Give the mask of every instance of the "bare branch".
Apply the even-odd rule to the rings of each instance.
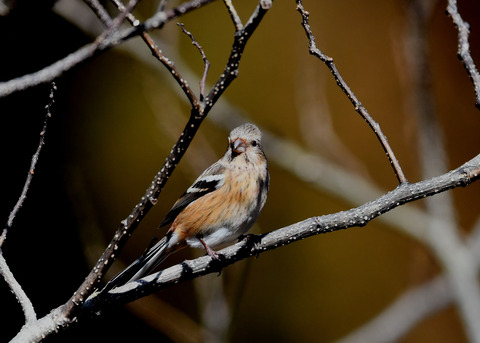
[[[36,72],[29,74],[0,83],[0,97],[44,83],[52,81],[59,76],[79,64],[108,49],[144,32],[163,27],[169,21],[192,11],[215,0],[191,0],[165,12],[159,12],[142,24],[136,25],[135,27],[115,32],[116,27],[113,24],[92,43],[86,45],[75,52]],[[122,19],[122,16],[128,15],[129,11],[125,11],[116,18]],[[122,20],[118,20],[119,25]]]
[[[209,111],[223,93],[225,90],[238,75],[239,69],[238,71],[239,63],[241,58],[246,44],[260,23],[270,7],[262,5],[262,0],[260,1],[244,28],[241,30],[236,32],[234,36],[234,41],[227,64],[222,74],[205,99],[205,111]]]
[[[459,13],[458,14],[457,1],[455,0],[448,0],[447,13],[452,18],[453,22],[457,28],[458,32],[458,49],[457,54],[459,58],[462,62],[469,76],[473,83],[476,96],[475,106],[480,110],[480,76],[473,60],[470,54],[469,37],[469,24],[463,20]]]
[[[207,65],[201,81],[200,100],[198,100],[186,82],[182,88],[192,105],[191,116],[183,132],[161,170],[154,179],[150,187],[127,219],[123,220],[116,235],[93,270],[67,305],[38,321],[39,324],[47,322],[50,330],[54,330],[65,322],[70,322],[73,316],[98,309],[105,305],[104,301],[115,303],[128,301],[200,275],[217,271],[229,264],[257,253],[254,246],[248,242],[241,242],[224,250],[225,261],[214,263],[207,256],[193,261],[188,261],[148,277],[141,281],[125,286],[125,295],[120,288],[101,298],[92,297],[82,305],[114,258],[126,240],[149,209],[157,200],[163,186],[182,156],[206,115],[228,85],[238,75],[238,64],[246,41],[251,34],[250,29],[254,30],[271,2],[267,1],[260,1],[259,5],[244,28],[237,30],[230,57],[224,72],[208,95],[204,99]],[[398,161],[384,147],[401,184],[397,189],[355,209],[326,216],[311,218],[299,223],[259,236],[251,236],[258,239],[260,248],[263,252],[310,236],[355,226],[363,226],[372,219],[402,204],[455,187],[464,186],[478,179],[480,168],[480,155],[456,170],[436,178],[413,184],[408,183],[401,169],[399,174],[392,160]],[[166,65],[173,63],[166,58],[144,30],[148,25],[139,23],[134,16],[121,10],[124,15],[135,27],[131,32],[142,36],[154,55],[163,56],[163,62],[169,71],[173,70]],[[323,56],[333,75],[342,89],[356,107],[357,112],[369,115],[342,79],[331,58],[325,55],[319,49],[317,57]],[[111,39],[121,37],[124,31],[118,32],[110,31],[99,44],[99,52]],[[372,119],[371,127],[386,140],[377,123]],[[23,329],[19,336],[25,341],[28,334]],[[162,18],[167,13],[159,13],[154,18]],[[177,74],[176,79],[182,87],[180,80],[184,78]],[[310,169],[310,175],[302,171],[305,178],[314,174]],[[303,10],[302,16],[307,15],[306,23],[308,26],[308,13]],[[410,300],[418,298],[409,293]],[[154,26],[151,20],[147,24]],[[316,48],[314,38],[312,33],[314,47]],[[93,2],[97,0],[85,0]]]
[[[180,86],[184,92],[192,107],[197,108],[197,110],[200,110],[200,103],[198,99],[189,85],[187,81],[177,69],[174,62],[164,55],[153,40],[146,32],[142,33],[142,37],[146,43],[150,47],[153,56],[157,58],[170,72],[171,74]]]
[[[372,219],[390,210],[409,202],[439,193],[457,187],[464,187],[480,178],[480,154],[458,168],[440,176],[413,184],[405,184],[377,199],[354,209],[324,216],[310,218],[303,221],[271,232],[264,235],[250,236],[254,239],[243,240],[218,252],[224,257],[217,263],[207,256],[184,262],[115,289],[98,297],[98,293],[87,300],[81,307],[81,313],[93,313],[106,306],[106,303],[113,304],[129,302],[157,291],[206,274],[218,272],[222,268],[242,259],[298,241],[310,236],[334,231],[356,226],[363,226]],[[37,321],[38,325],[25,325],[11,342],[37,342],[47,334],[70,322],[65,314],[63,305]]]
[[[128,13],[126,17],[127,20],[135,27],[139,25],[140,21],[136,19],[134,15],[132,13]],[[112,0],[112,1],[117,8],[121,12],[125,11],[125,7],[122,1],[120,0]],[[108,19],[102,17],[97,14],[97,15],[102,22],[106,27],[108,27],[108,23],[110,18],[108,16]],[[145,32],[142,33],[146,34]]]
[[[103,23],[105,23],[107,27],[108,27],[112,26],[113,22],[110,17],[108,13],[105,9],[102,4],[100,4],[98,0],[84,0],[85,3],[90,7],[97,17],[99,17]]]
[[[408,42],[407,49],[411,83],[408,88],[408,94],[410,101],[410,107],[407,112],[415,115],[417,122],[417,128],[419,159],[423,179],[427,179],[433,175],[437,175],[448,169],[448,158],[441,128],[436,116],[434,101],[432,96],[427,24],[430,20],[434,4],[423,1],[411,1],[408,13]],[[468,336],[471,341],[480,341],[480,332],[477,322],[480,315],[480,290],[477,280],[477,263],[472,252],[466,248],[465,243],[461,236],[455,217],[454,203],[450,192],[438,197],[426,199],[426,206],[428,211],[435,220],[430,221],[427,226],[428,238],[427,244],[442,265],[446,278],[451,286],[454,302],[457,307]]]
[[[47,334],[58,331],[59,327],[65,324],[65,319],[62,315],[62,311],[61,307],[54,309],[47,315],[37,320],[37,321],[28,323],[22,327],[22,328],[17,334],[9,343],[39,342],[44,339]]]
[[[0,236],[0,247],[2,246],[6,238],[7,232],[12,226],[15,218],[18,212],[22,206],[27,196],[28,191],[34,175],[35,170],[42,148],[45,143],[45,136],[47,129],[48,123],[51,117],[51,109],[54,103],[54,97],[56,89],[56,86],[54,82],[52,82],[49,98],[50,98],[49,102],[45,107],[47,112],[44,120],[42,129],[40,133],[40,140],[37,148],[35,152],[32,157],[30,166],[23,189],[20,196],[15,205],[8,218],[7,222],[1,235]]]
[[[398,180],[401,185],[408,182],[394,153],[381,129],[379,124],[372,118],[364,106],[360,102],[343,79],[340,74],[334,63],[333,58],[326,55],[316,47],[315,38],[309,24],[309,12],[304,9],[302,0],[296,0],[298,12],[302,15],[302,24],[308,37],[310,54],[315,56],[325,63],[330,70],[340,88],[344,92],[355,107],[355,111],[361,115],[367,122],[372,129],[379,140],[388,158]]]
[[[243,29],[243,24],[232,2],[232,0],[224,0],[224,2],[226,6],[234,25],[236,31],[239,31]]]
[[[203,75],[200,82],[200,100],[202,101],[204,100],[205,88],[206,80],[208,73],[210,63],[207,58],[205,53],[201,46],[195,39],[192,33],[185,29],[185,28],[183,23],[177,23],[182,29],[183,32],[188,36],[189,36],[192,41],[192,44],[197,47],[201,55],[204,62],[204,70]]]
[[[49,97],[49,102],[45,107],[47,112],[45,116],[40,136],[38,147],[32,157],[30,166],[22,192],[9,216],[5,227],[0,237],[0,248],[6,240],[7,231],[12,227],[15,218],[23,204],[27,196],[40,155],[42,148],[45,143],[45,137],[51,116],[51,111],[54,101],[55,92],[57,88],[54,82],[52,82]],[[33,323],[37,318],[33,305],[20,285],[16,280],[13,274],[10,270],[3,256],[1,249],[0,250],[0,273],[10,288],[22,307],[25,318],[26,324]]]
[[[22,90],[39,84],[53,80],[64,72],[72,68],[78,64],[94,56],[95,53],[102,51],[119,43],[122,40],[114,34],[125,18],[128,13],[135,7],[139,0],[131,0],[127,8],[117,16],[103,33],[97,37],[93,43],[87,45],[73,53],[45,68],[39,71],[24,76],[0,83],[0,97],[8,95],[16,91]]]
[[[24,315],[26,324],[31,324],[37,320],[36,314],[32,303],[20,285],[15,278],[13,274],[9,268],[6,262],[1,249],[0,250],[0,274],[8,285],[20,304],[23,310]]]
[[[153,39],[146,31],[142,31],[140,35],[149,48],[153,56],[155,57],[166,67],[177,82],[187,97],[192,107],[199,108],[200,104],[196,96],[185,78],[181,74],[176,67],[173,61],[172,61],[167,57],[165,56]],[[127,20],[134,26],[139,26],[139,21],[130,13],[127,17]],[[125,8],[121,0],[111,0],[117,7],[121,11]],[[104,22],[105,26],[107,24]]]
[[[17,91],[23,90],[37,85],[51,81],[80,63],[92,57],[98,48],[98,43],[91,43],[81,48],[75,52],[56,62],[36,72],[29,74],[3,82],[0,82],[0,97],[4,97]]]
[[[217,272],[223,268],[245,258],[301,240],[311,236],[331,232],[348,228],[365,226],[369,221],[378,216],[406,203],[430,196],[458,187],[463,187],[480,178],[480,154],[476,157],[454,170],[440,176],[413,184],[404,184],[399,186],[394,190],[374,200],[356,208],[350,210],[308,219],[274,231],[245,240],[219,251],[223,258],[219,261],[214,261],[208,256],[201,257],[194,260],[186,261],[136,281],[131,282],[101,295],[90,298],[84,305],[84,309],[88,311],[97,311],[99,306],[104,306],[105,302],[118,304],[132,301],[162,289],[170,287],[180,282],[186,281],[204,275]]]

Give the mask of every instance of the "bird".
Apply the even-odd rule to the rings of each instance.
[[[172,253],[187,246],[205,249],[206,253],[215,260],[220,259],[215,249],[233,243],[246,233],[256,221],[266,201],[270,182],[267,159],[262,146],[262,132],[255,124],[246,123],[233,129],[230,133],[228,139],[228,146],[224,156],[205,170],[193,183],[174,204],[160,224],[158,228],[171,224],[165,236],[155,244],[151,243],[142,255],[125,269],[108,282],[102,291],[107,291],[111,289],[139,279],[149,274]]]

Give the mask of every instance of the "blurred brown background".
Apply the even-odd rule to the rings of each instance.
[[[28,197],[3,248],[6,259],[35,306],[39,317],[67,300],[86,275],[121,220],[128,215],[160,167],[186,122],[189,109],[176,85],[137,37],[123,47],[115,48],[65,74],[57,81],[58,91],[46,145]],[[187,342],[214,341],[215,327],[232,342],[329,342],[340,338],[374,317],[408,289],[434,277],[442,268],[427,248],[376,219],[361,229],[355,228],[310,238],[226,268],[220,277],[213,275],[160,292],[122,308],[107,311],[102,315],[49,338],[46,342],[98,340],[146,340]],[[294,1],[276,1],[245,49],[239,76],[222,97],[234,108],[248,114],[248,120],[355,173],[386,191],[396,188],[397,181],[374,134],[353,108],[324,65],[308,53],[307,42]],[[407,1],[304,1],[319,48],[334,59],[343,77],[384,131],[410,182],[422,180],[416,118],[411,113],[412,72],[405,41],[408,32],[411,3]],[[474,89],[457,55],[457,31],[445,13],[446,1],[436,1],[432,7],[427,29],[431,86],[436,115],[443,131],[450,170],[478,154],[480,115],[474,106]],[[1,81],[23,75],[49,64],[92,40],[89,31],[100,33],[86,5],[58,1],[54,11],[42,9],[34,13],[20,9],[1,19]],[[48,84],[0,99],[2,118],[2,219],[4,223],[19,194],[40,132],[49,89]],[[147,215],[112,270],[112,274],[142,253],[152,236],[165,233],[155,228],[177,198],[204,169],[224,154],[228,130],[207,119],[161,196],[158,205]],[[274,162],[282,156],[268,156],[270,160],[271,188],[265,209],[253,231],[257,233],[270,231],[310,217],[349,209],[356,204],[306,183]],[[213,84],[223,69],[231,47],[233,26],[223,3],[218,1],[180,19],[204,49],[211,63],[208,83]],[[204,63],[189,39],[173,22],[153,36],[197,92]],[[456,308],[450,307],[424,320],[402,338],[401,342],[460,342],[467,340]],[[463,234],[468,234],[479,215],[480,185],[474,184],[465,189],[453,190],[456,217]],[[20,309],[2,281],[0,286],[2,316],[9,316],[0,333],[2,342],[12,337],[24,323]],[[473,59],[480,61],[480,2],[467,0],[459,4],[462,17],[471,24],[470,42]],[[255,6],[256,1],[237,1],[236,7],[245,22]],[[164,265],[201,255],[202,251],[185,250],[169,258]],[[157,4],[143,1],[135,14],[145,20],[156,8]],[[220,105],[212,110],[211,116],[223,117]],[[424,208],[423,200],[405,206]]]

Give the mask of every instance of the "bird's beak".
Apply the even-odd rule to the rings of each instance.
[[[241,138],[237,138],[232,141],[232,146],[233,152],[237,153],[238,154],[245,152],[247,146],[245,140]]]

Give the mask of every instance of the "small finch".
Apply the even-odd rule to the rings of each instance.
[[[262,148],[262,134],[258,127],[248,122],[232,130],[228,139],[229,144],[226,153],[222,158],[205,170],[176,202],[158,227],[171,224],[166,236],[153,246],[147,249],[145,253],[124,270],[107,283],[104,291],[138,279],[150,273],[170,254],[184,247],[204,248],[209,256],[218,260],[218,256],[214,249],[233,243],[250,229],[257,219],[266,201],[269,185],[270,176],[267,168],[267,160]]]

